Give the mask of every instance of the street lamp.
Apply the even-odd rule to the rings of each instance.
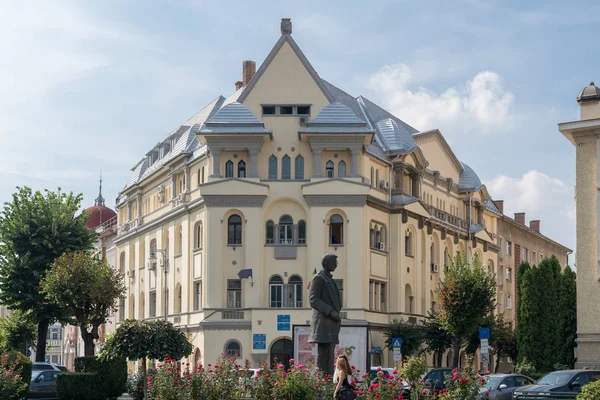
[[[162,257],[161,267],[163,268],[164,277],[163,282],[164,280],[164,321],[167,321],[167,309],[168,305],[167,290],[167,284],[168,262],[168,257],[167,248],[163,249],[151,249],[149,260],[151,263],[156,262],[157,258],[156,253],[161,253]]]

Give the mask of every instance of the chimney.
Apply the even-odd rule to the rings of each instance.
[[[504,213],[503,207],[504,205],[504,200],[494,200],[494,203],[498,209],[501,213]]]
[[[244,86],[244,83],[242,81],[239,81],[235,82],[235,85],[236,91],[240,89]]]
[[[281,21],[281,34],[284,35],[291,35],[292,33],[292,23],[290,18],[282,18]]]
[[[256,65],[255,61],[247,60],[243,62],[243,86],[247,86],[248,82],[251,80],[254,75],[256,71]],[[237,84],[236,82],[236,86],[237,88]]]
[[[523,212],[519,213],[514,213],[514,220],[519,223],[525,225],[525,213]]]
[[[535,232],[540,233],[540,220],[531,220],[530,223],[530,229],[534,230]]]

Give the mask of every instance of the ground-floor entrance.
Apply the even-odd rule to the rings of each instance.
[[[279,364],[283,364],[285,366],[285,370],[289,368],[289,360],[293,358],[293,345],[292,340],[284,338],[276,341],[271,347],[269,359],[271,366]]]

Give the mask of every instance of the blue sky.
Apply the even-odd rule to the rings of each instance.
[[[418,130],[440,129],[460,159],[475,169],[495,199],[505,199],[505,213],[525,211],[528,219],[541,219],[542,233],[575,249],[574,193],[574,147],[558,132],[556,123],[578,119],[577,92],[591,80],[600,81],[599,57],[592,43],[597,37],[598,2],[523,1],[487,1],[479,0],[444,2],[412,1],[253,1],[206,2],[189,0],[176,2],[108,1],[8,1],[0,9],[0,125],[0,202],[7,201],[17,185],[82,192],[87,206],[96,198],[100,169],[104,176],[104,195],[110,207],[134,164],[158,141],[219,94],[230,95],[241,76],[242,60],[251,59],[261,63],[279,37],[280,17],[292,17],[294,37],[321,77],[355,95],[361,94],[384,106]]]

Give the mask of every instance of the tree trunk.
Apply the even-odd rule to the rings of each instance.
[[[49,325],[49,320],[45,319],[38,323],[38,336],[36,350],[36,362],[45,362],[47,333]]]
[[[98,326],[92,326],[92,331],[88,333],[87,327],[81,324],[80,329],[81,333],[84,344],[84,357],[93,357],[95,352],[94,340],[99,338],[98,331]]]
[[[457,369],[459,365],[460,354],[461,344],[460,338],[456,337],[455,336],[452,340],[453,356],[453,362],[452,366]]]
[[[499,369],[500,363],[500,353],[499,351],[496,355],[496,362],[495,369],[494,373],[497,373]]]

